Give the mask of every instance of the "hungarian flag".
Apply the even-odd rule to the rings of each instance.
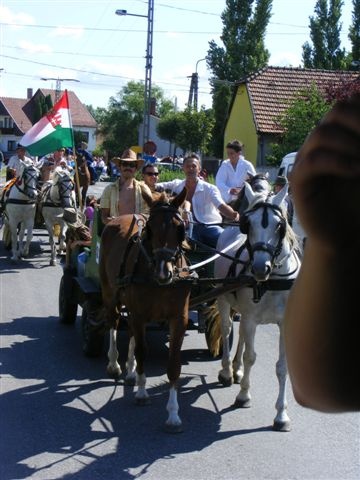
[[[31,128],[23,137],[20,143],[28,151],[30,155],[37,156],[42,156],[54,151],[62,147],[71,147],[73,143],[73,135],[70,114],[68,96],[66,89],[64,94],[51,110],[46,114],[35,124]]]

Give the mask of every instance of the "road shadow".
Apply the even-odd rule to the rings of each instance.
[[[165,408],[168,396],[166,377],[167,346],[159,332],[151,332],[149,357],[146,367],[151,405],[144,407],[135,406],[134,389],[106,377],[104,356],[97,359],[89,359],[83,356],[79,342],[79,327],[61,325],[56,317],[22,317],[2,325],[3,347],[1,354],[3,383],[0,404],[1,457],[0,476],[1,480],[25,479],[37,474],[41,478],[74,478],[86,480],[100,478],[132,479],[144,474],[159,460],[170,462],[177,455],[192,452],[200,452],[212,444],[234,436],[269,430],[263,427],[251,430],[234,429],[230,431],[220,431],[222,414],[212,394],[220,386],[216,383],[208,383],[205,375],[185,375],[181,376],[179,397],[180,413],[184,423],[184,433],[175,435],[166,434],[162,429],[167,416]],[[205,395],[210,398],[211,409],[200,408],[197,404],[199,397]],[[126,332],[122,332],[119,341],[120,347],[126,345]],[[126,352],[121,348],[121,363],[125,362]],[[76,465],[76,474],[63,472],[72,471],[71,464]],[[187,361],[192,361],[191,353],[187,353]],[[11,378],[17,379],[17,385],[11,382]],[[196,386],[190,385],[196,377]]]

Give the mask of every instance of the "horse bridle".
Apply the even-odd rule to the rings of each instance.
[[[61,176],[57,183],[59,195],[62,204],[64,199],[71,199],[71,193],[73,189],[74,185],[72,180],[68,175],[69,180],[66,185],[62,180],[62,178],[66,178]]]
[[[152,234],[149,224],[152,215],[165,212],[168,216],[167,224],[170,224],[171,220],[174,218],[180,222],[178,227],[179,231],[179,245],[185,238],[185,225],[183,220],[177,208],[169,204],[164,204],[166,205],[157,206],[151,209],[149,219],[146,225],[145,230],[146,238],[150,239]],[[164,261],[173,263],[174,264],[182,253],[180,245],[173,249],[167,247],[163,247],[152,249],[153,259],[158,259],[160,256]]]
[[[37,191],[36,182],[38,175],[37,171],[34,166],[28,165],[30,166],[25,166],[23,171],[19,179],[21,182],[19,185],[17,181],[15,184],[16,188],[22,193],[27,196],[29,196],[27,192],[30,190],[33,191]],[[33,187],[30,183],[31,181],[35,181],[35,186]],[[23,189],[19,187],[23,181],[24,186]]]
[[[274,267],[276,259],[281,253],[283,242],[286,232],[286,226],[287,222],[280,207],[266,202],[259,202],[251,209],[247,211],[241,216],[240,223],[240,229],[242,233],[248,234],[249,224],[248,216],[259,209],[264,208],[263,212],[261,225],[265,229],[268,225],[268,209],[269,209],[276,213],[280,218],[279,226],[280,230],[279,239],[276,246],[263,242],[258,242],[252,245],[249,241],[247,235],[246,248],[249,253],[250,261],[252,260],[255,252],[262,251],[269,253],[270,256],[271,268]]]

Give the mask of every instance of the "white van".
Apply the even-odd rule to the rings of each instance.
[[[278,173],[279,176],[285,176],[288,178],[291,171],[292,170],[297,152],[293,152],[284,156],[280,165]]]

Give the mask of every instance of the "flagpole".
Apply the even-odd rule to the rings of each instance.
[[[80,210],[82,210],[83,204],[82,206],[82,201],[80,187],[79,172],[78,168],[76,151],[75,146],[74,135],[74,131],[72,126],[71,115],[70,101],[68,98],[69,104],[69,116],[71,128],[72,142],[72,149],[74,157],[75,171],[75,182],[77,190],[79,203]],[[67,90],[65,90],[65,91],[67,95]]]

